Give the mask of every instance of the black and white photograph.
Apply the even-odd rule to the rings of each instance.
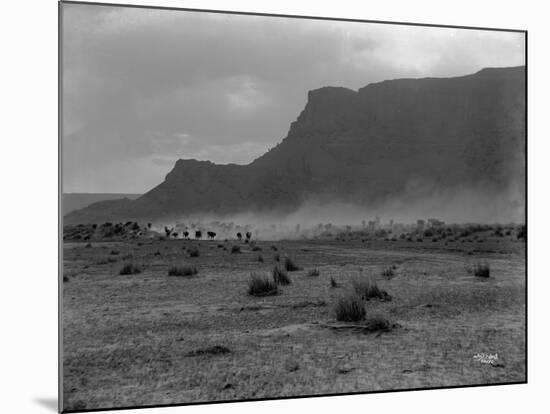
[[[63,412],[229,402],[527,383],[527,31],[518,29],[421,24],[338,18],[66,2],[59,3],[59,112],[60,408]]]

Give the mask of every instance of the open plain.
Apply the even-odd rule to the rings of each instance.
[[[64,407],[68,410],[266,398],[433,387],[525,382],[525,243],[512,235],[495,237],[490,230],[469,238],[451,237],[438,240],[338,238],[242,242],[235,240],[188,240],[157,237],[122,240],[65,241],[63,248],[63,329]],[[334,304],[352,290],[353,281],[367,277],[388,294],[389,298],[365,300],[366,315],[389,322],[380,329],[365,329],[361,324],[336,321]],[[283,266],[287,256],[302,270],[288,272],[291,283],[279,287],[277,294],[257,297],[247,293],[252,273],[270,275],[275,266]],[[176,265],[196,268],[196,274],[169,277],[169,270]],[[474,269],[480,262],[490,267],[490,277],[476,277]],[[125,264],[134,265],[135,274],[120,274]]]

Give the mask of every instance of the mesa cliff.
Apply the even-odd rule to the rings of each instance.
[[[270,211],[291,212],[310,198],[345,201],[363,206],[374,206],[409,191],[412,183],[420,183],[434,191],[471,188],[496,194],[507,192],[512,187],[524,193],[525,165],[525,66],[508,68],[488,68],[471,75],[449,78],[399,79],[370,84],[356,91],[339,87],[325,87],[309,92],[306,106],[290,127],[288,134],[277,146],[247,165],[218,165],[208,161],[178,160],[163,182],[135,200],[114,200],[102,201],[68,214],[64,218],[65,224],[88,223],[129,220],[153,220],[201,214],[228,215],[245,211]]]

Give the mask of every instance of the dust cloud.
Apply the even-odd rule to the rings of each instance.
[[[407,186],[405,193],[375,205],[364,205],[354,202],[331,201],[327,196],[310,198],[290,213],[281,211],[247,212],[231,215],[190,215],[168,223],[154,223],[154,228],[160,233],[165,226],[171,227],[183,237],[183,232],[188,231],[190,237],[194,237],[194,231],[214,231],[218,239],[223,238],[234,239],[239,232],[244,239],[248,231],[254,239],[269,240],[308,238],[324,235],[332,236],[344,231],[368,230],[373,223],[378,228],[393,228],[394,234],[414,228],[418,220],[436,219],[447,224],[523,224],[525,220],[525,197],[523,185],[511,185],[504,191],[492,191],[485,188],[464,188],[434,191],[432,187],[414,181]]]

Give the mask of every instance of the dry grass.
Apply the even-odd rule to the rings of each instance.
[[[192,276],[197,274],[198,272],[197,268],[195,266],[187,265],[173,265],[168,271],[168,275],[171,276]]]
[[[142,271],[141,267],[136,264],[133,262],[126,262],[123,266],[119,272],[119,275],[133,275],[141,273]]]
[[[475,276],[479,277],[486,278],[490,277],[490,268],[489,263],[486,262],[482,263],[478,263],[474,265],[473,272]]]
[[[291,281],[286,271],[278,266],[275,266],[272,273],[273,279],[276,284],[281,285],[287,285],[291,284]]]
[[[367,330],[372,331],[388,331],[392,329],[392,325],[389,320],[382,315],[378,314],[368,318],[365,322],[365,326]]]
[[[195,258],[200,256],[200,252],[198,248],[194,246],[190,247],[187,250],[190,257]]]
[[[307,276],[313,277],[317,277],[321,274],[320,273],[319,269],[315,268],[314,269],[310,269],[307,274]]]
[[[366,315],[365,303],[362,297],[354,293],[351,293],[346,295],[339,298],[338,299],[335,305],[334,310],[337,321],[350,322],[355,322],[360,321],[365,319]]]
[[[231,350],[224,346],[216,345],[211,347],[196,349],[198,350],[191,351],[186,354],[186,356],[190,357],[201,356],[210,356],[223,355],[231,353]]]
[[[388,279],[390,279],[394,277],[395,275],[395,271],[394,267],[388,267],[382,271],[382,276]]]
[[[352,241],[301,240],[277,242],[279,253],[295,258],[305,268],[304,277],[294,277],[289,287],[275,285],[271,275],[274,251],[261,264],[255,260],[258,254],[231,255],[221,249],[202,248],[200,258],[184,260],[180,242],[154,240],[137,249],[137,240],[94,242],[94,249],[84,250],[82,242],[64,243],[64,273],[78,272],[78,276],[63,285],[63,408],[80,407],[95,409],[142,404],[186,403],[257,398],[272,398],[306,395],[525,381],[525,244],[516,239],[514,230],[509,240],[489,241],[472,257],[465,254],[479,247],[467,243],[451,243],[448,248],[430,243],[417,244],[401,240],[389,247],[387,242],[371,240],[368,245]],[[373,300],[365,302],[366,318],[356,322],[336,322],[334,305],[341,293],[352,292],[352,280],[359,266],[377,278],[378,287],[395,295],[392,302]],[[141,276],[115,276],[124,261],[112,266],[93,266],[96,261],[108,255],[111,249],[135,253],[131,261],[144,266]],[[166,276],[171,264],[196,264],[201,277],[181,278]],[[467,275],[463,268],[467,262],[490,262],[491,278],[483,279]],[[247,281],[254,271],[269,270],[260,275],[269,287],[255,291],[259,296],[249,295]],[[503,368],[479,364],[471,358],[478,352],[498,353]],[[400,276],[385,281],[380,271],[398,262]],[[331,330],[318,327],[324,323],[343,326],[358,325],[365,330]],[[319,268],[320,277],[305,278],[308,269]],[[215,346],[225,346],[231,353],[216,352]],[[298,370],[287,370],[287,364],[297,362]],[[336,290],[329,286],[331,278],[341,286]],[[401,328],[387,330],[388,322]],[[264,251],[268,251],[272,242],[265,242]],[[314,305],[322,300],[330,306]],[[159,249],[161,257],[152,256]]]
[[[302,270],[302,268],[297,265],[291,258],[287,257],[285,257],[284,266],[285,270],[289,272]]]
[[[364,300],[368,300],[376,298],[384,301],[391,300],[391,296],[385,291],[379,288],[376,282],[370,278],[366,277],[356,277],[352,282],[352,287],[355,293]]]
[[[278,287],[277,283],[265,275],[257,273],[252,273],[250,278],[248,282],[248,294],[254,296],[269,296],[278,294]]]

